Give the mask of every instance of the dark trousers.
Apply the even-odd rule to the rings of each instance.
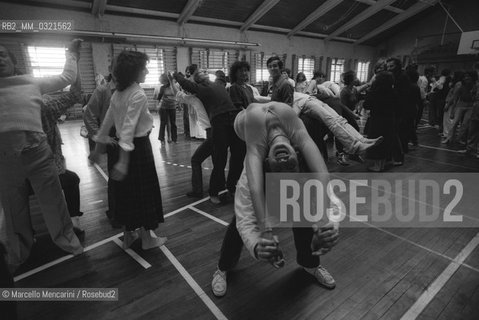
[[[400,132],[404,126],[404,122],[403,118],[399,117],[398,116],[395,120],[395,130],[393,135],[392,148],[392,155],[393,161],[398,162],[404,162],[404,151],[402,142],[404,138],[402,140],[401,136],[404,134]],[[407,141],[406,144],[407,146]]]
[[[160,108],[159,111],[160,121],[159,140],[164,141],[165,135],[165,130],[168,124],[171,131],[171,137],[172,141],[177,141],[177,136],[176,115],[176,109],[164,109]]]
[[[315,119],[303,114],[300,114],[300,118],[303,122],[306,128],[308,133],[317,146],[323,157],[326,161],[328,159],[327,146],[324,140],[324,136],[329,132],[329,130],[322,121]]]
[[[243,245],[242,240],[236,228],[236,216],[234,216],[226,231],[222,244],[218,266],[219,270],[224,271],[229,271],[235,267],[239,260]],[[313,234],[312,228],[292,228],[297,255],[296,258],[298,264],[307,268],[313,268],[319,266],[320,262],[319,256],[313,256],[312,254],[311,245]]]
[[[211,128],[205,130],[206,132],[207,138],[196,150],[193,155],[191,159],[192,173],[192,191],[195,193],[203,193],[202,163],[210,156],[211,156],[213,152],[214,146],[213,140],[211,134]]]
[[[79,185],[80,179],[76,173],[68,170],[66,170],[65,173],[59,175],[60,183],[62,187],[67,205],[70,216],[71,217],[81,216],[83,214],[80,210],[80,192]]]
[[[467,150],[479,154],[478,143],[479,145],[479,119],[477,120],[473,119],[475,120],[470,120],[469,127],[469,134],[467,142]]]
[[[113,179],[108,179],[107,186],[108,209],[106,213],[109,219],[115,219],[115,205],[116,201],[115,200],[115,184]],[[120,154],[115,150],[119,147],[115,145],[107,145],[107,162],[108,174],[110,177],[114,166],[118,161],[119,159],[118,155]]]
[[[419,106],[417,116],[415,122],[415,127],[417,128],[422,118],[423,113],[424,109],[428,104],[429,103],[427,99],[423,99],[423,103],[419,104]]]
[[[234,121],[238,111],[234,111],[218,115],[212,120],[212,137],[214,146],[213,155],[213,169],[210,178],[210,183],[209,196],[217,196],[219,192],[225,188],[225,176],[224,171],[228,157],[228,147],[230,151],[229,171],[226,181],[226,188],[234,195],[236,184],[243,169],[243,163],[246,152],[246,144],[236,134],[233,127]]]
[[[2,244],[0,242],[0,288],[14,288],[14,283],[13,278],[10,272],[5,258],[6,252]],[[2,319],[14,320],[17,319],[16,302],[12,301],[10,302],[0,302],[0,314],[2,315]]]
[[[183,118],[184,130],[185,138],[189,138],[190,136],[189,116],[188,107],[189,109],[188,104],[182,104],[183,112]]]

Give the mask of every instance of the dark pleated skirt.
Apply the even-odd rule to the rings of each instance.
[[[119,223],[123,224],[129,231],[142,227],[148,230],[153,230],[157,228],[159,223],[164,221],[160,188],[151,145],[149,136],[136,138],[133,141],[135,148],[130,154],[130,159],[128,171],[126,178],[122,181],[112,181],[115,192],[114,197],[115,217]],[[116,148],[116,153],[119,154],[119,148]]]

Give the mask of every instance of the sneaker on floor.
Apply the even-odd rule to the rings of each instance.
[[[337,154],[337,163],[340,165],[344,166],[348,166],[350,165],[348,161],[348,159],[345,153],[341,153]]]
[[[210,196],[210,200],[213,204],[217,205],[221,203],[221,202],[218,196]]]
[[[212,279],[211,286],[213,293],[216,297],[222,297],[226,294],[227,286],[227,282],[226,278],[228,272],[217,269],[214,274]]]
[[[402,166],[403,165],[403,161],[393,161],[393,166]]]
[[[79,216],[74,216],[76,217],[71,217],[72,222],[74,231],[76,233],[84,233],[84,230],[82,229],[80,221]]]
[[[328,289],[333,289],[337,286],[334,279],[331,275],[325,268],[320,265],[316,268],[304,268],[305,271],[310,274],[314,276],[320,285],[321,285]]]

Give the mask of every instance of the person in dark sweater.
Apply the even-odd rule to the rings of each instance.
[[[188,80],[183,76],[175,72],[173,76],[183,89],[196,95],[204,105],[209,116],[212,128],[212,137],[214,145],[213,160],[213,170],[210,179],[210,188],[209,193],[211,202],[215,204],[219,204],[220,200],[218,196],[219,192],[225,188],[225,180],[224,171],[228,156],[228,147],[231,154],[228,176],[226,180],[226,187],[230,193],[228,197],[232,198],[235,192],[236,184],[243,168],[243,161],[246,150],[244,143],[235,133],[233,126],[236,115],[242,110],[234,105],[228,93],[224,87],[210,81],[206,72],[199,72],[194,74],[194,82]]]
[[[396,58],[389,58],[387,61],[387,71],[392,73],[394,77],[394,83],[393,87],[396,94],[397,100],[395,119],[396,136],[393,141],[393,163],[396,167],[404,164],[404,152],[407,150],[403,150],[400,135],[404,136],[403,132],[407,130],[405,125],[406,121],[405,120],[407,107],[410,91],[410,82],[408,77],[402,69],[402,64],[400,60]]]
[[[386,159],[391,157],[393,141],[395,137],[395,122],[396,104],[397,98],[396,93],[393,88],[394,78],[391,72],[379,72],[375,77],[370,90],[367,95],[363,104],[364,109],[371,110],[371,114],[369,119],[368,138],[375,138],[380,136],[384,136],[384,141],[379,145],[368,150],[367,158],[373,160],[373,165],[368,167],[369,171],[379,172],[384,170]]]

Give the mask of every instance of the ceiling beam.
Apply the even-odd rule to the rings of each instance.
[[[262,17],[277,4],[280,0],[266,0],[261,3],[261,4],[248,18],[241,27],[240,30],[242,32],[246,31],[249,28]]]
[[[50,4],[64,6],[86,9],[91,9],[91,3],[86,2],[82,1],[72,0],[32,0],[31,2],[37,3],[39,5]]]
[[[163,12],[161,11],[143,9],[127,7],[115,5],[110,5],[106,4],[106,10],[111,12],[120,13],[130,13],[143,15],[147,16],[156,17],[178,19],[179,15],[178,13]]]
[[[388,5],[390,6],[386,6],[384,9],[398,14],[404,12],[405,10],[392,6]],[[356,0],[354,1],[370,5],[373,5],[377,2],[374,0]]]
[[[309,15],[301,22],[290,31],[287,35],[287,37],[290,37],[302,30],[309,25],[315,21],[342,2],[342,0],[328,0]]]
[[[429,0],[428,3],[423,2],[419,2],[415,4],[406,10],[402,13],[398,15],[379,27],[375,29],[361,38],[355,42],[356,45],[360,44],[373,37],[391,28],[409,18],[432,6],[436,4],[440,0]]]
[[[180,25],[184,25],[193,15],[196,10],[199,6],[201,4],[202,0],[188,0],[187,4],[185,6],[179,16],[177,23]]]
[[[356,25],[362,22],[373,15],[382,10],[387,6],[395,2],[397,0],[379,0],[373,5],[361,12],[348,22],[337,29],[328,36],[325,40],[329,40],[341,34],[345,31],[350,29]]]
[[[97,17],[99,17],[103,16],[106,8],[107,0],[95,0],[93,1],[92,10],[92,14]]]
[[[138,14],[146,16],[173,19],[177,20],[180,14],[153,10],[141,9],[119,6],[106,4],[106,10],[113,13],[119,13]],[[208,17],[192,16],[189,21],[208,23],[228,27],[228,26],[235,27],[239,27],[243,25],[242,22],[211,18]],[[268,26],[262,25],[254,24],[249,27],[252,28],[267,31],[281,33],[285,34],[289,33],[291,29]],[[296,35],[303,36],[321,38],[327,37],[327,34],[299,31]],[[355,39],[340,37],[335,37],[335,40],[350,42],[356,41]]]

